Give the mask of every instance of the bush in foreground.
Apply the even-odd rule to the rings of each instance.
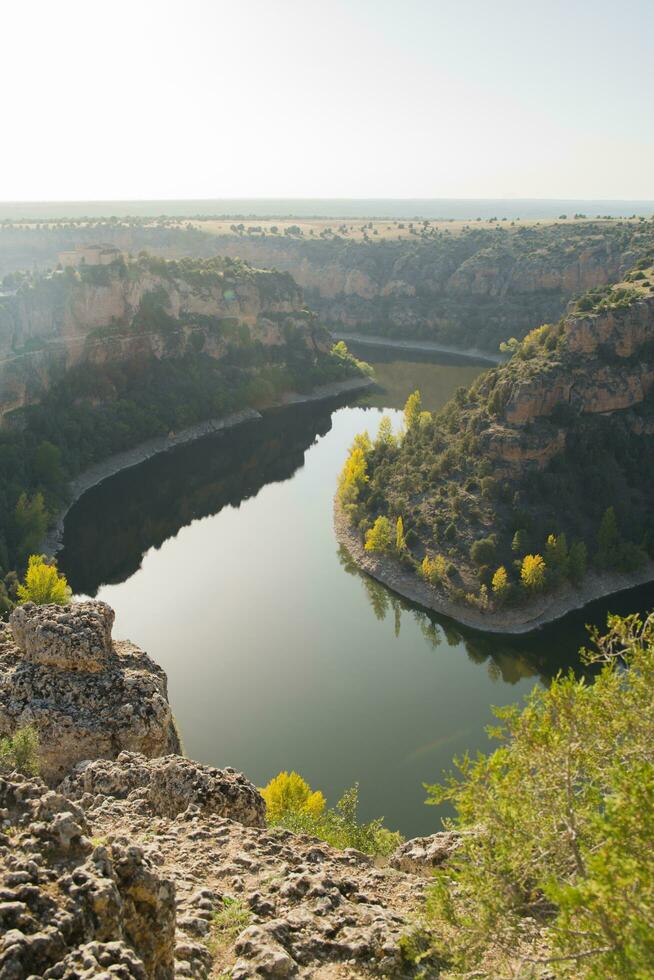
[[[474,831],[465,835],[451,865],[437,874],[427,905],[427,941],[422,933],[424,955],[437,956],[455,976],[540,976],[542,969],[561,977],[649,979],[654,957],[654,614],[646,619],[610,617],[607,637],[594,636],[596,652],[582,651],[587,662],[601,663],[601,670],[592,685],[571,675],[557,677],[548,690],[534,689],[523,711],[515,706],[496,710],[502,724],[491,733],[503,743],[492,755],[457,760],[458,775],[452,775],[444,785],[428,787],[431,803],[453,803],[458,815],[451,826]]]

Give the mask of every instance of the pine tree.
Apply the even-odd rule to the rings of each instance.
[[[396,549],[399,554],[406,550],[406,542],[405,537],[402,517],[398,516],[396,524]]]

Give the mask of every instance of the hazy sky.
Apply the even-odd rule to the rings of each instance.
[[[447,0],[110,0],[8,0],[2,11],[0,200],[267,197],[542,197],[654,199],[654,2],[647,0]]]

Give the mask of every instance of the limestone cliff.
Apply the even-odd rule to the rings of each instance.
[[[511,336],[522,337],[534,324],[560,318],[570,300],[586,290],[617,281],[654,239],[654,229],[627,223],[603,224],[584,223],[574,226],[556,225],[528,227],[467,228],[457,235],[441,232],[434,237],[416,235],[415,240],[351,242],[337,234],[325,239],[221,236],[216,245],[223,253],[289,271],[304,290],[310,305],[335,329],[440,341],[463,348],[497,349],[499,342]]]
[[[558,615],[591,599],[651,578],[654,553],[654,511],[651,492],[654,425],[654,255],[645,258],[618,284],[593,290],[576,302],[559,322],[534,329],[519,343],[514,341],[511,361],[487,372],[434,417],[424,413],[412,421],[403,439],[366,449],[367,482],[354,503],[344,498],[351,520],[348,528],[342,509],[336,516],[340,536],[360,566],[401,592],[472,625],[510,631]],[[363,550],[363,535],[378,518],[395,520],[402,516],[407,548],[393,556],[388,548]],[[535,581],[527,572],[534,555],[540,564]]]
[[[111,266],[69,269],[24,282],[11,294],[0,297],[0,416],[39,400],[53,383],[78,364],[102,365],[151,357],[158,359],[179,358],[188,353],[202,353],[219,360],[238,347],[284,348],[290,329],[308,348],[327,351],[328,339],[304,305],[300,290],[289,274],[260,270],[227,259],[166,261],[143,256],[136,261],[120,261]]]
[[[179,751],[179,741],[167,696],[166,674],[142,651],[128,641],[112,642],[113,610],[103,602],[91,601],[64,606],[26,604],[15,609],[8,624],[0,624],[0,735],[9,735],[29,724],[38,732],[40,772],[49,783],[56,783],[80,760],[103,757],[112,758],[126,748],[151,756]]]

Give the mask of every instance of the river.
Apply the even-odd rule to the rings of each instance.
[[[115,637],[131,639],[147,650],[168,673],[170,697],[188,756],[213,765],[237,767],[260,786],[282,769],[296,769],[334,803],[346,787],[359,782],[362,818],[384,815],[389,826],[411,836],[440,830],[438,811],[425,805],[424,783],[437,782],[455,754],[492,748],[484,728],[493,721],[491,706],[523,700],[535,684],[546,683],[560,668],[580,669],[576,651],[586,638],[584,623],[604,624],[607,610],[625,612],[654,607],[654,589],[649,586],[600,602],[528,636],[506,637],[480,634],[411,605],[354,569],[336,542],[332,526],[332,502],[338,473],[355,434],[366,428],[374,436],[384,409],[399,426],[401,407],[410,391],[420,386],[425,408],[435,410],[461,385],[468,385],[483,367],[456,357],[368,349],[356,352],[373,363],[380,387],[357,398],[267,412],[264,419],[174,450],[121,473],[86,493],[67,515],[61,564],[76,594],[98,596],[116,609]]]

